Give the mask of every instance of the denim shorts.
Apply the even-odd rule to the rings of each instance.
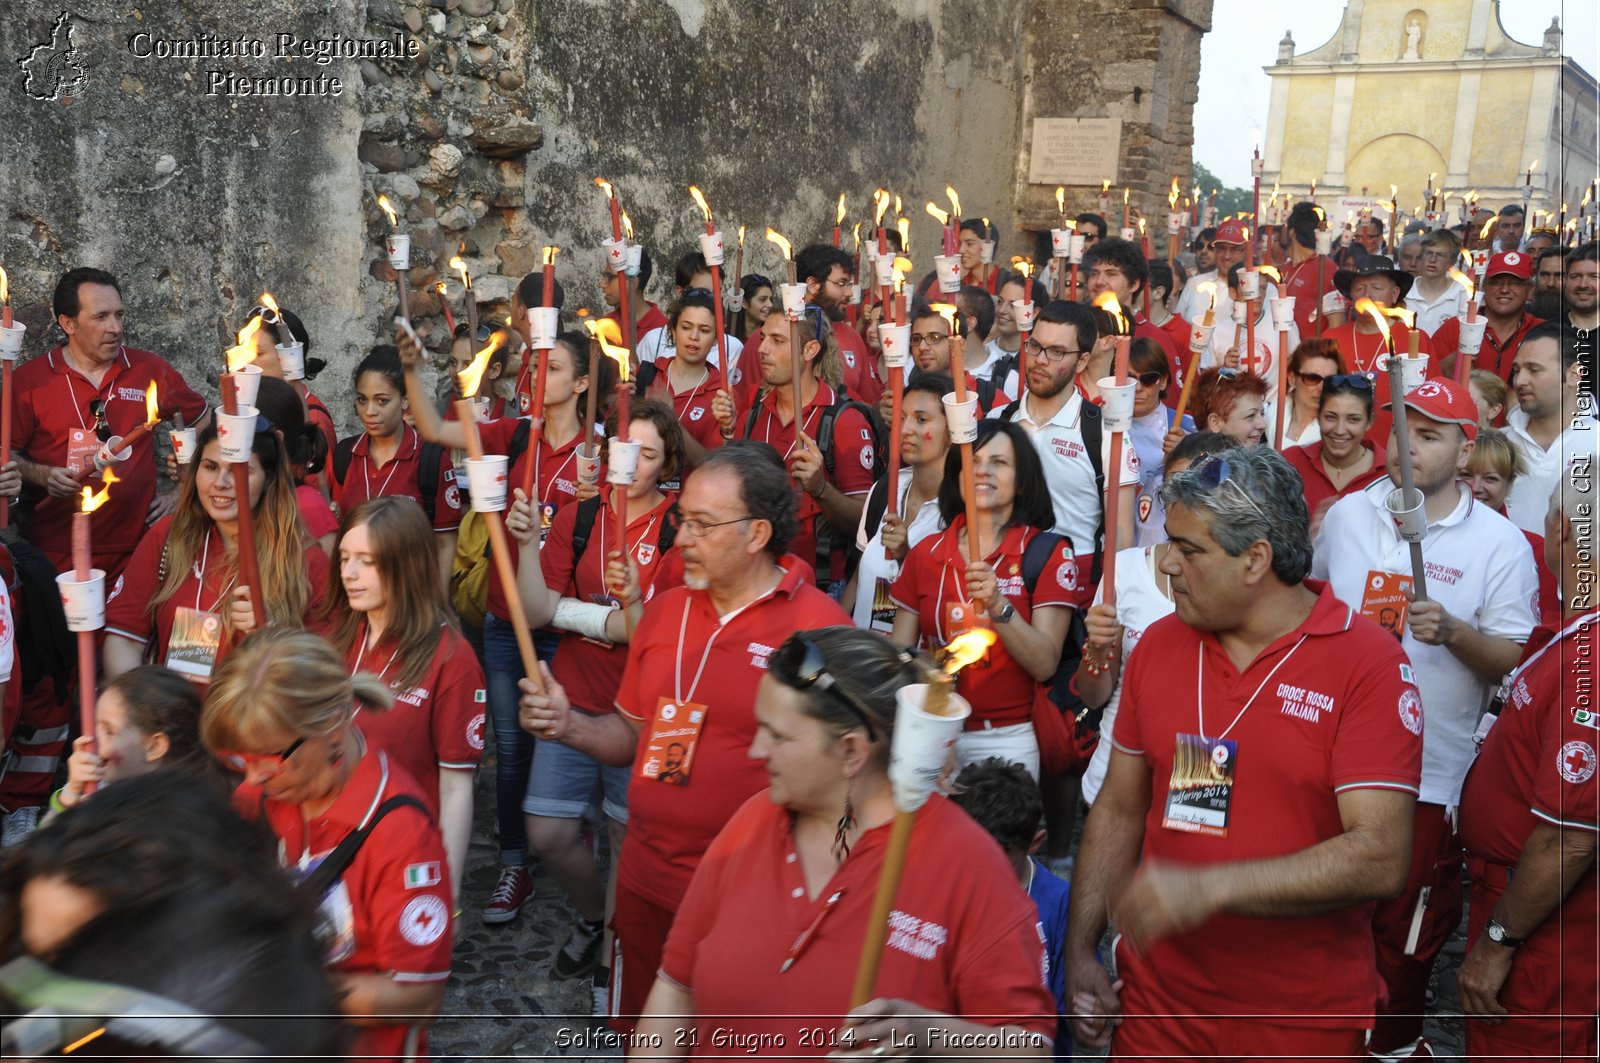
[[[627,792],[632,766],[604,766],[588,755],[556,741],[538,740],[522,808],[525,814],[564,819],[580,818],[598,795],[605,815],[624,825],[628,821]]]

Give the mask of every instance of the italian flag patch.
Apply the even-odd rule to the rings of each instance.
[[[430,887],[439,884],[441,880],[441,870],[438,860],[408,865],[405,869],[404,874],[405,888],[412,889]]]

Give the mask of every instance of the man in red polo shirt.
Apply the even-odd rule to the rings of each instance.
[[[1299,477],[1278,453],[1256,446],[1204,459],[1168,481],[1162,492],[1173,549],[1160,566],[1172,585],[1176,614],[1149,627],[1127,663],[1109,770],[1086,828],[1074,880],[1066,960],[1078,1033],[1088,1044],[1103,1044],[1118,1013],[1115,1054],[1128,1057],[1261,1057],[1361,1059],[1380,990],[1370,932],[1371,902],[1402,887],[1410,860],[1412,811],[1420,777],[1422,710],[1405,656],[1388,633],[1335,598],[1327,585],[1307,582],[1312,549]],[[1121,999],[1096,955],[1109,907],[1123,939],[1117,957]]]
[[[21,532],[62,572],[72,567],[70,523],[86,484],[98,491],[102,484],[94,463],[103,443],[127,434],[146,420],[146,389],[154,382],[163,414],[181,412],[188,427],[203,427],[210,417],[206,403],[170,364],[154,353],[124,346],[124,310],[118,281],[110,272],[82,267],[65,273],[54,290],[53,309],[68,342],[19,366],[13,377],[14,404],[12,443],[25,486],[18,521]],[[154,438],[136,444],[130,457],[116,465],[117,484],[95,519],[93,564],[114,581],[150,523],[171,511],[177,496],[171,491],[158,496]]]
[[[1404,307],[1404,298],[1414,281],[1411,275],[1395,267],[1390,259],[1383,256],[1369,256],[1358,268],[1338,270],[1333,277],[1337,290],[1353,305],[1364,297],[1384,308]],[[1324,330],[1324,336],[1337,343],[1349,371],[1376,375],[1386,364],[1387,347],[1380,330],[1369,314],[1352,312],[1350,319],[1341,325]],[[1394,349],[1402,353],[1408,350],[1411,329],[1402,321],[1390,320]],[[1430,355],[1434,350],[1425,332],[1420,338],[1420,353]],[[1385,424],[1381,426],[1384,439],[1389,426]]]
[[[545,673],[549,694],[540,697],[523,681],[522,726],[543,740],[561,741],[607,764],[633,765],[628,836],[621,860],[613,928],[617,939],[612,998],[618,1028],[631,1029],[658,971],[669,928],[702,856],[720,830],[747,799],[768,785],[765,770],[747,754],[755,734],[754,697],[768,658],[793,631],[851,623],[840,607],[810,584],[807,565],[785,550],[796,529],[796,498],[782,468],[761,448],[734,443],[711,453],[687,479],[681,499],[677,545],[682,555],[685,584],[654,596],[632,638],[614,715],[592,716],[571,710],[563,690]],[[677,742],[687,747],[681,759],[668,765],[668,747]]]
[[[1469,949],[1458,975],[1470,1057],[1477,1059],[1595,1059],[1597,1050],[1595,1014],[1600,1007],[1600,970],[1595,949],[1600,939],[1600,882],[1596,870],[1596,845],[1600,824],[1595,665],[1600,619],[1593,596],[1597,576],[1593,540],[1597,493],[1592,469],[1586,465],[1566,470],[1551,501],[1545,527],[1545,560],[1561,581],[1565,625],[1559,633],[1542,632],[1529,643],[1529,654],[1507,682],[1508,695],[1464,784],[1460,826],[1470,873]]]
[[[851,276],[854,260],[846,251],[826,244],[818,244],[803,248],[796,257],[797,278],[807,287],[806,302],[821,309],[830,323],[843,365],[843,386],[852,397],[869,404],[876,402],[885,384],[876,375],[876,356],[868,350],[861,335],[846,319],[845,311],[851,295]]]
[[[958,234],[958,252],[961,270],[961,283],[979,288],[991,296],[995,295],[1002,277],[1002,270],[992,262],[984,262],[984,245],[987,241],[993,247],[993,232],[981,218],[963,218],[960,223]]]
[[[1473,358],[1471,368],[1488,370],[1509,382],[1516,354],[1523,337],[1542,320],[1525,310],[1533,288],[1533,257],[1525,252],[1509,251],[1495,255],[1488,265],[1482,291],[1483,299],[1482,314],[1488,319],[1479,353]],[[1439,374],[1455,378],[1455,362],[1459,349],[1461,318],[1451,316],[1442,323],[1432,337],[1433,351]]]
[[[1344,323],[1344,313],[1325,313],[1322,306],[1329,294],[1336,291],[1334,280],[1338,267],[1331,258],[1316,253],[1316,232],[1321,221],[1316,209],[1310,202],[1300,202],[1291,210],[1287,222],[1279,231],[1279,242],[1288,251],[1288,264],[1284,271],[1283,294],[1295,298],[1295,318],[1299,334],[1303,339],[1316,336],[1319,316],[1323,330]]]

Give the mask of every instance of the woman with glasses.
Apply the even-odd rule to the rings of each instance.
[[[711,291],[691,287],[668,309],[668,345],[652,364],[640,366],[639,383],[646,396],[664,401],[675,410],[687,449],[688,465],[693,465],[733,436],[737,409],[732,392],[725,387],[723,372],[710,360],[715,348],[714,303]],[[743,346],[738,340],[726,337],[728,361],[736,363]]]
[[[888,768],[897,689],[927,679],[923,665],[878,634],[837,627],[796,633],[773,653],[753,706],[758,728],[748,754],[765,768],[768,789],[747,800],[710,846],[680,907],[637,1031],[657,1054],[680,1056],[767,1051],[821,1057],[835,1051],[876,1056],[944,1055],[1048,1056],[1056,1022],[1054,1003],[1041,982],[1042,951],[1035,909],[998,844],[939,792],[918,813],[873,1001],[851,1011],[851,977],[866,937],[895,807]]]
[[[1362,373],[1340,373],[1323,381],[1319,398],[1318,423],[1320,438],[1315,442],[1287,449],[1283,454],[1303,480],[1313,539],[1328,508],[1345,495],[1362,489],[1387,474],[1385,450],[1368,440],[1374,414],[1374,384],[1370,377]]]
[[[1186,414],[1178,423],[1175,409],[1165,404],[1170,370],[1166,353],[1152,340],[1143,337],[1132,340],[1129,350],[1129,368],[1135,382],[1134,417],[1128,439],[1138,455],[1140,475],[1136,519],[1137,545],[1147,545],[1165,541],[1164,510],[1159,498],[1159,490],[1165,479],[1163,467],[1169,442],[1173,444],[1195,430],[1194,420]]]
[[[486,683],[477,656],[463,635],[431,565],[431,530],[420,508],[401,498],[381,497],[364,502],[344,515],[338,537],[338,574],[330,583],[324,618],[330,643],[342,654],[352,674],[373,673],[393,692],[394,704],[388,711],[358,714],[365,736],[404,769],[426,798],[445,838],[453,894],[458,893],[471,831],[474,775],[484,747]]]
[[[452,906],[445,848],[433,818],[415,782],[392,756],[368,742],[356,720],[391,708],[392,695],[387,683],[364,671],[352,678],[339,654],[318,635],[277,626],[260,632],[222,662],[207,698],[200,731],[207,747],[244,779],[235,793],[235,808],[266,823],[278,840],[281,863],[320,898],[326,964],[342,994],[340,1005],[348,1023],[359,1029],[350,1054],[368,1060],[426,1058],[423,1028],[438,1014],[450,970]]]
[[[1288,406],[1284,416],[1284,437],[1282,449],[1313,444],[1320,438],[1320,396],[1326,379],[1347,372],[1343,357],[1336,343],[1327,338],[1313,338],[1305,341],[1295,348],[1289,359],[1287,384]]]
[[[1205,430],[1227,435],[1244,447],[1263,443],[1267,435],[1266,403],[1269,387],[1266,380],[1252,372],[1224,367],[1212,367],[1201,371],[1193,387],[1191,402],[1195,424]]]
[[[681,565],[663,563],[677,535],[675,494],[663,491],[661,483],[678,479],[685,467],[684,435],[671,408],[656,399],[644,399],[632,408],[628,437],[641,444],[636,480],[623,491],[607,483],[598,498],[569,506],[559,514],[542,551],[537,545],[530,506],[519,488],[506,525],[521,545],[518,585],[532,627],[552,624],[564,632],[549,668],[575,710],[591,716],[614,714],[630,637],[643,615],[643,603],[681,580]],[[589,977],[602,967],[603,922],[614,898],[615,880],[603,880],[594,852],[584,837],[584,814],[599,791],[615,855],[620,852],[626,828],[629,765],[604,765],[587,753],[555,741],[539,742],[522,805],[530,849],[564,890],[579,918],[555,959],[552,974],[561,979]],[[618,550],[614,537],[616,508],[627,505],[627,550]]]
[[[65,785],[51,796],[50,807],[55,814],[77,806],[99,788],[152,771],[176,767],[198,770],[211,764],[199,737],[201,698],[195,686],[173,670],[155,666],[140,666],[113,678],[101,691],[95,705],[95,735],[75,738]]]
[[[269,425],[259,419],[252,446],[248,489],[261,587],[241,587],[237,555],[238,523],[233,465],[223,460],[214,422],[200,432],[192,470],[181,486],[175,514],[149,527],[108,600],[102,664],[106,677],[114,677],[145,663],[161,663],[204,685],[237,642],[257,627],[251,601],[259,602],[269,625],[300,627],[316,614],[328,576],[328,557],[310,537],[298,513],[292,467],[282,442]]]
[[[985,418],[972,445],[976,500],[983,554],[973,559],[963,497],[960,452],[954,448],[948,452],[938,505],[947,529],[913,546],[890,592],[897,609],[892,638],[899,644],[937,649],[971,628],[985,627],[998,636],[983,660],[960,673],[957,688],[974,709],[956,749],[962,766],[994,756],[1023,765],[1038,779],[1039,751],[1032,723],[1033,702],[1056,671],[1080,580],[1071,540],[1052,538],[1047,558],[1031,587],[1024,573],[1033,541],[1056,525],[1042,465],[1026,429],[1012,422]]]

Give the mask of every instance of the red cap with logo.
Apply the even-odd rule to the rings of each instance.
[[[1236,245],[1243,245],[1248,242],[1244,221],[1235,218],[1226,220],[1219,226],[1213,239],[1213,243]]]
[[[1525,281],[1532,280],[1534,266],[1533,257],[1525,252],[1509,251],[1497,254],[1491,259],[1485,273],[1485,280],[1499,274],[1511,274]]]
[[[1476,440],[1479,412],[1467,388],[1447,378],[1435,377],[1428,379],[1406,394],[1404,401],[1406,406],[1435,421],[1460,425],[1468,439]],[[1385,409],[1393,405],[1389,402],[1384,402]]]

